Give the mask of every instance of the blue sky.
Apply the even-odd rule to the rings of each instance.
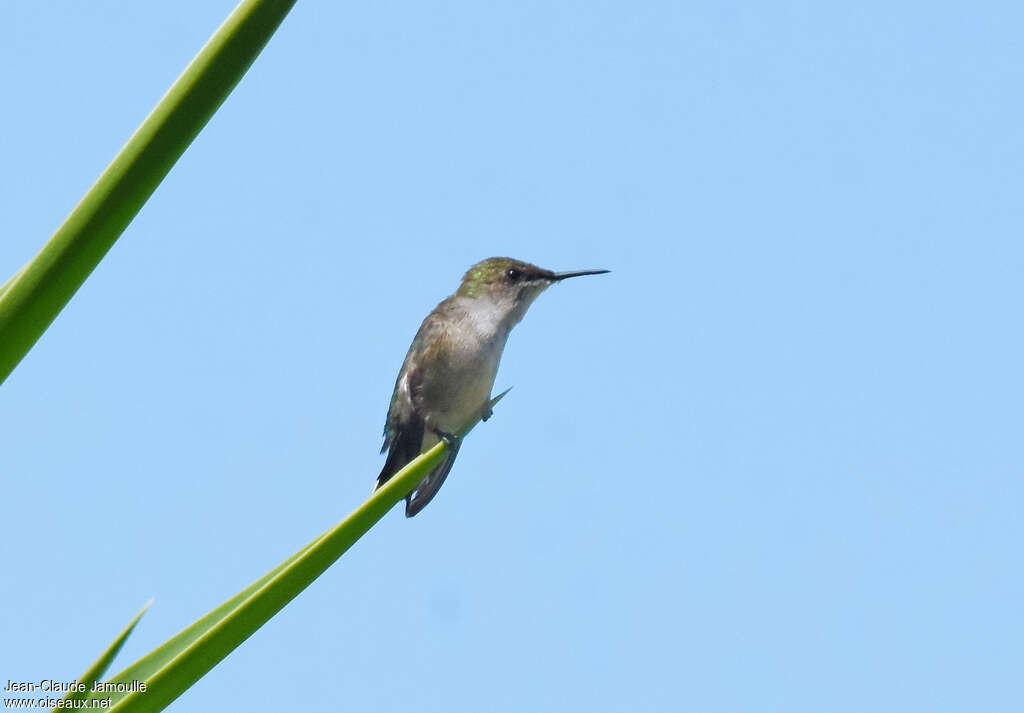
[[[364,500],[382,464],[379,436],[395,375],[419,322],[479,258],[507,254],[555,269],[610,268],[613,274],[565,283],[543,295],[511,337],[495,389],[516,388],[467,440],[445,488],[421,515],[407,522],[397,508],[318,581],[176,703],[178,712],[256,705],[268,709],[383,711],[1003,711],[1019,706],[1024,624],[1021,283],[1024,164],[1022,9],[1014,3],[298,3],[262,56],[52,327],[2,387],[3,483],[0,679],[72,679],[149,597],[157,599],[117,662],[126,665],[255,579]],[[233,2],[14,2],[0,35],[6,111],[0,113],[0,269],[6,277],[35,253],[230,9]]]

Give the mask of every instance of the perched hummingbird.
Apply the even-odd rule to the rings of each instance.
[[[387,459],[375,485],[375,491],[407,464],[443,439],[447,445],[444,458],[406,498],[406,517],[413,517],[430,502],[451,470],[460,445],[460,434],[477,420],[490,418],[490,394],[509,332],[522,318],[536,297],[553,283],[572,277],[606,273],[607,269],[556,273],[512,258],[492,257],[477,263],[467,271],[457,291],[443,301],[425,318],[412,343],[397,378],[384,429],[384,442],[381,452],[388,451]]]

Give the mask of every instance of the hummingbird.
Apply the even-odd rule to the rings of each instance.
[[[406,517],[413,517],[431,501],[450,472],[461,444],[461,434],[479,419],[486,421],[490,416],[490,394],[510,330],[519,323],[535,299],[552,284],[573,277],[607,273],[608,269],[556,273],[529,263],[505,257],[491,257],[470,267],[456,292],[442,301],[423,321],[411,345],[397,377],[384,428],[384,443],[380,453],[389,452],[374,489],[378,489],[408,463],[443,440],[446,444],[444,459],[406,496]]]

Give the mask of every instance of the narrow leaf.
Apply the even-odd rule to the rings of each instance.
[[[39,253],[19,273],[0,288],[0,384],[4,381],[82,284],[250,66],[296,0],[243,0],[179,77]]]
[[[18,270],[5,282],[0,287],[0,297],[2,297],[8,290],[14,282],[25,270],[25,266],[24,266]]]
[[[442,441],[403,468],[348,517],[311,542],[259,579],[150,653],[140,659],[112,678],[111,683],[122,683],[130,690],[123,692],[105,692],[88,695],[92,699],[111,699],[112,710],[122,713],[148,713],[162,710],[222,660],[316,579],[396,504],[418,484],[442,458],[446,445]],[[490,401],[490,409],[504,397],[507,390]],[[145,692],[140,689],[139,683],[145,683]]]
[[[67,701],[85,699],[95,682],[99,680],[119,651],[143,615],[153,602],[152,598],[138,612],[124,629],[92,665],[92,666],[77,679],[79,683],[84,684],[85,691],[70,691],[63,699]]]

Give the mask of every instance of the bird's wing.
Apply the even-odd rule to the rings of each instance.
[[[376,484],[375,489],[380,487],[403,467],[420,454],[426,427],[425,416],[422,409],[425,374],[417,365],[433,363],[439,357],[430,350],[443,349],[444,340],[438,338],[437,332],[446,328],[443,322],[433,311],[422,323],[406,357],[396,382],[384,429],[384,442],[381,452],[388,451],[388,456]],[[453,452],[417,487],[416,496],[428,486],[433,488],[417,510],[421,509],[437,491],[450,469],[455,456]],[[407,496],[407,514],[413,495]]]
[[[431,313],[422,323],[408,351],[397,378],[388,411],[384,428],[384,441],[381,452],[388,450],[404,424],[418,417],[422,420],[422,414],[419,408],[422,402],[422,390],[424,375],[417,366],[425,362],[425,352],[437,341],[434,337],[434,332],[440,328],[439,320]]]
[[[425,424],[424,419],[413,405],[412,390],[417,387],[421,378],[418,369],[403,369],[396,386],[385,427],[385,442],[381,452],[388,449],[388,456],[375,485],[375,490],[379,488],[404,466],[419,455],[422,446]]]

